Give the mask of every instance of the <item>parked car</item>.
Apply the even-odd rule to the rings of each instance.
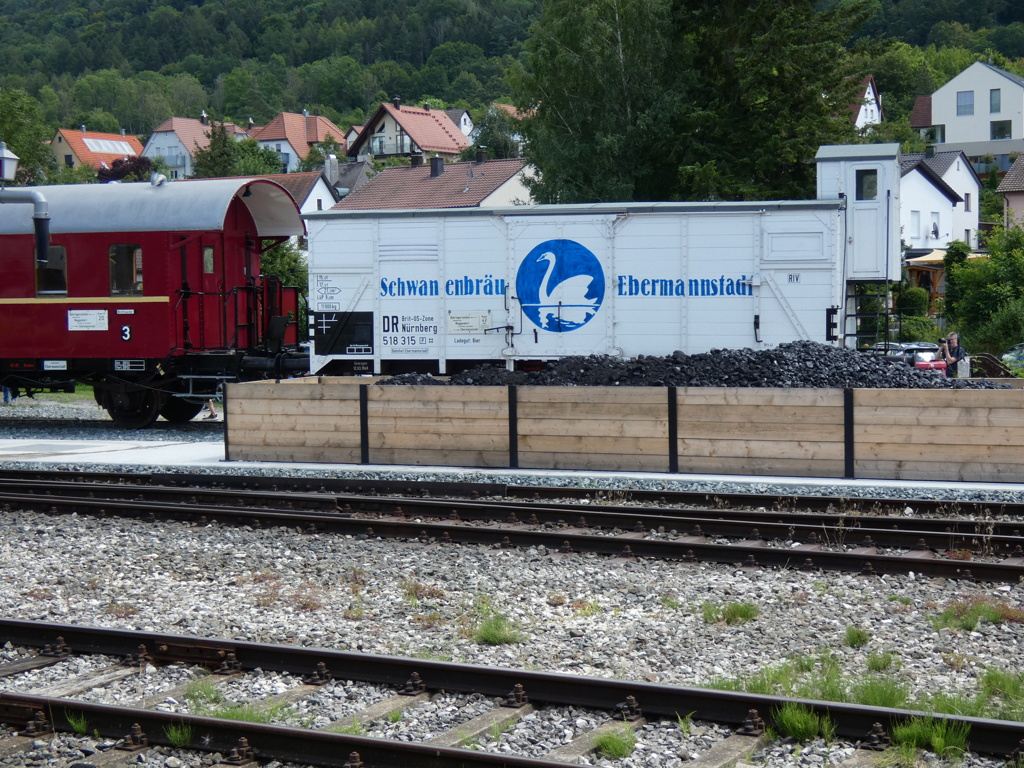
[[[1001,361],[1009,367],[1024,367],[1024,343],[1018,343],[1002,354]]]
[[[932,370],[944,373],[948,364],[943,360],[939,359],[939,344],[925,342],[913,342],[904,344],[901,354],[905,362],[912,366],[926,370]]]

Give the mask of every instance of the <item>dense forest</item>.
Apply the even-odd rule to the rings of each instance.
[[[169,115],[198,116],[201,110],[232,121],[264,123],[281,110],[321,113],[344,125],[361,121],[374,104],[398,94],[408,103],[429,98],[472,109],[510,96],[504,73],[520,57],[542,5],[541,0],[342,0],[296,3],[279,0],[218,0],[201,4],[178,0],[3,0],[0,4],[1,87],[23,91],[39,102],[47,128],[87,125],[91,130],[125,130],[144,136]],[[915,95],[931,91],[977,57],[994,57],[994,63],[1016,69],[1014,60],[1024,56],[1024,4],[1002,0],[871,0],[870,17],[860,28],[853,44],[885,93],[887,117],[897,121],[907,113]],[[819,0],[822,9],[852,0]]]

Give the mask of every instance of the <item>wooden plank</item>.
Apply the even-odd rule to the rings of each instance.
[[[253,427],[268,431],[288,431],[341,432],[354,431],[358,434],[359,424],[358,416],[339,416],[328,418],[322,416],[308,415],[292,416],[285,418],[263,414],[229,414],[227,423],[229,431]]]
[[[274,417],[280,416],[285,417],[306,416],[331,419],[358,416],[359,412],[359,401],[316,401],[300,399],[280,400],[273,401],[261,400],[239,402],[232,400],[228,401],[228,414],[258,414]]]
[[[296,399],[313,400],[358,400],[359,394],[359,387],[354,385],[292,386],[281,383],[265,383],[261,384],[227,384],[227,400],[292,400]]]
[[[771,405],[776,406],[826,406],[841,407],[843,403],[843,389],[793,389],[771,388],[710,388],[681,388],[677,390],[677,398],[680,408],[689,405],[736,405],[759,406]]]
[[[337,433],[325,432],[315,433],[299,430],[294,431],[266,430],[255,429],[235,430],[228,444],[242,444],[268,446],[278,445],[285,446],[299,446],[329,448],[339,447],[359,449],[359,433]]]
[[[556,452],[526,451],[519,452],[519,466],[524,469],[551,469],[607,471],[635,471],[668,472],[668,456],[660,455],[590,454],[567,454]]]
[[[893,389],[856,389],[854,395],[855,407],[873,407],[890,406],[901,407],[914,405],[929,408],[938,408],[961,407],[969,408],[1000,407],[1005,408],[1024,407],[1024,391],[1016,389],[1004,390],[938,390],[916,389],[911,390]]]
[[[692,439],[680,438],[679,443],[680,463],[683,457],[700,456],[723,458],[770,458],[816,460],[843,460],[843,442],[791,442],[783,440],[732,440]]]
[[[345,451],[338,449],[326,452],[320,448],[305,448],[301,447],[283,448],[268,446],[229,446],[229,461],[270,461],[279,462],[359,464],[359,452]]]
[[[507,462],[508,450],[508,442],[507,435],[495,435],[491,434],[471,435],[417,433],[413,434],[379,431],[371,428],[369,434],[369,445],[371,453],[379,449],[435,450],[442,451],[459,448],[466,450],[476,450],[505,451]]]
[[[750,439],[795,441],[844,442],[843,424],[820,424],[795,422],[787,424],[747,422],[749,423],[710,423],[702,421],[679,421],[678,434],[680,438],[697,439]]]
[[[1024,446],[1024,430],[1001,426],[980,426],[960,427],[938,426],[872,425],[864,426],[855,424],[854,429],[855,439],[858,445],[862,443],[922,443],[928,445],[1007,445]]]
[[[788,459],[764,457],[756,458],[752,457],[738,458],[688,456],[679,458],[679,471],[683,473],[706,474],[735,474],[746,475],[750,474],[783,476],[842,477],[844,472],[844,462],[840,460],[822,460]]]
[[[954,465],[975,462],[984,463],[988,462],[1024,465],[1024,456],[1018,446],[973,445],[957,444],[946,445],[942,444],[932,445],[900,443],[880,443],[858,443],[856,449],[856,458],[868,460],[915,461],[947,463]]]
[[[1000,427],[1024,427],[1024,408],[948,408],[914,405],[902,407],[877,407],[855,408],[854,423],[858,425],[872,424],[885,425],[947,425],[953,428],[965,426]]]
[[[909,461],[884,461],[867,460],[855,462],[855,473],[858,478],[908,480],[978,482],[1024,482],[1024,466],[1018,463],[976,463],[970,462],[951,465],[947,463]]]
[[[376,386],[368,387],[368,398],[370,402],[465,402],[494,403],[507,403],[507,387],[459,387],[437,386]]]
[[[517,400],[520,405],[528,404],[563,403],[584,405],[597,403],[612,404],[631,404],[666,405],[668,396],[666,387],[574,387],[552,386],[517,386]]]
[[[626,455],[639,454],[667,456],[668,448],[666,440],[624,437],[615,439],[568,434],[559,436],[535,435],[520,435],[518,440],[520,453],[530,451],[569,454],[617,454]]]
[[[371,420],[379,416],[390,417],[403,417],[407,416],[418,417],[441,416],[456,418],[462,416],[477,418],[489,418],[507,423],[507,403],[503,405],[492,403],[464,402],[374,402],[367,402],[367,414]]]
[[[523,404],[520,400],[517,404],[517,411],[520,419],[566,419],[572,421],[589,418],[608,419],[642,419],[650,421],[663,420],[667,418],[667,403],[656,405],[626,402],[622,403],[589,403],[581,404],[565,403],[545,404],[537,403]]]
[[[456,422],[428,417],[397,417],[380,415],[370,418],[370,431],[386,431],[410,433],[423,433],[436,432],[440,434],[455,435],[464,434],[468,435],[489,434],[508,436],[508,423],[489,419],[461,419]]]
[[[811,406],[737,405],[690,404],[686,406],[680,405],[678,411],[680,418],[690,422],[731,423],[793,424],[797,423],[836,424],[841,433],[844,420],[844,411],[842,405],[836,406],[815,405]]]
[[[421,466],[484,467],[503,468],[508,466],[508,452],[459,450],[425,451],[402,449],[384,449],[378,448],[370,451],[370,462],[376,464],[397,464]]]
[[[643,437],[668,440],[668,423],[663,419],[655,421],[628,419],[599,419],[585,418],[572,420],[524,418],[520,417],[517,421],[519,436],[559,436],[575,432],[582,432],[591,437]]]

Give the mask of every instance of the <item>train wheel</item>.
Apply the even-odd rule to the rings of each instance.
[[[159,414],[166,420],[173,423],[186,423],[196,416],[203,409],[203,403],[194,403],[178,397],[170,396],[164,402],[159,410]]]
[[[141,390],[112,397],[112,402],[108,402],[105,407],[114,422],[120,427],[128,429],[138,429],[150,426],[158,417],[161,405],[161,398],[160,393],[154,390]]]

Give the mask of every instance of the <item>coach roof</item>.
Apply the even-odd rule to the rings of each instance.
[[[294,200],[280,184],[257,178],[228,178],[222,179],[97,184],[58,185],[35,188],[47,199],[51,233],[131,232],[156,231],[217,231],[225,228],[225,218],[232,200],[237,197],[246,205],[256,224],[258,237],[285,237],[305,234],[305,228]],[[0,234],[29,234],[33,232],[32,210],[24,205],[0,204]]]

